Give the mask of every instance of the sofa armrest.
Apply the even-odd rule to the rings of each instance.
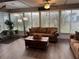
[[[26,32],[26,33],[28,37],[30,32],[28,31],[26,31]]]
[[[72,33],[70,36],[71,39],[74,39],[75,37],[74,33],[73,35]]]
[[[59,36],[59,34],[56,30],[56,32],[54,32],[54,35]]]
[[[59,34],[60,33],[56,32],[56,35],[59,36]]]
[[[57,32],[53,32],[52,35],[54,37],[60,36],[58,35],[60,34],[56,31]]]

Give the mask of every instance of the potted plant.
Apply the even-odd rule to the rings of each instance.
[[[13,31],[12,30],[14,26],[13,27],[13,22],[9,20],[6,20],[5,23],[8,27],[9,33],[11,36],[13,33]]]
[[[18,30],[15,30],[15,34],[18,34]]]

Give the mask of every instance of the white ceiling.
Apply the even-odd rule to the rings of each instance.
[[[4,5],[6,5],[6,9],[12,9],[21,8],[25,8],[34,7],[41,6],[46,2],[43,0],[15,0],[17,1],[12,1],[8,2],[0,3],[0,7]],[[70,4],[79,3],[79,0],[52,0],[48,2],[52,3],[56,3],[58,5],[63,4],[67,3],[65,4]]]

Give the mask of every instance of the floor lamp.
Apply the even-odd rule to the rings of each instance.
[[[24,37],[26,37],[26,32],[25,21],[29,20],[27,18],[27,17],[24,16],[22,17],[19,19],[18,18],[18,22],[23,22],[23,27],[24,33]]]
[[[26,32],[25,21],[29,20],[28,19],[27,16],[26,18],[23,12],[23,17],[22,15],[19,19],[18,17],[18,22],[23,22],[23,27],[24,33],[24,37],[26,37]],[[19,17],[20,15],[19,14],[15,14],[15,16]]]

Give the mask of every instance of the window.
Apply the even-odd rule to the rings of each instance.
[[[59,23],[59,12],[57,11],[50,11],[50,18],[49,23],[50,21],[50,27],[58,27]]]
[[[32,27],[31,15],[31,12],[25,12],[24,14],[27,19],[27,21],[25,21],[25,26],[27,31],[30,30],[28,29]]]
[[[50,21],[49,16],[49,11],[42,11],[41,14],[41,27],[49,27],[50,23],[49,25],[49,19]]]
[[[61,20],[60,26],[61,24],[60,28],[60,32],[63,33],[70,33],[70,24],[71,14],[71,10],[64,10],[66,11],[61,11],[61,17],[60,22]]]
[[[32,21],[31,19],[32,23],[32,27],[39,27],[39,12],[32,12]]]
[[[72,10],[71,18],[72,16],[71,23],[71,33],[75,33],[75,31],[79,31],[79,10]]]
[[[14,24],[14,30],[24,31],[23,30],[23,22],[22,21],[20,22],[18,22],[19,19],[22,20],[23,17],[23,13],[11,13],[11,20]]]
[[[7,27],[5,23],[6,20],[9,20],[8,15],[8,13],[4,12],[0,12],[0,32],[4,31],[2,30],[7,30]]]

